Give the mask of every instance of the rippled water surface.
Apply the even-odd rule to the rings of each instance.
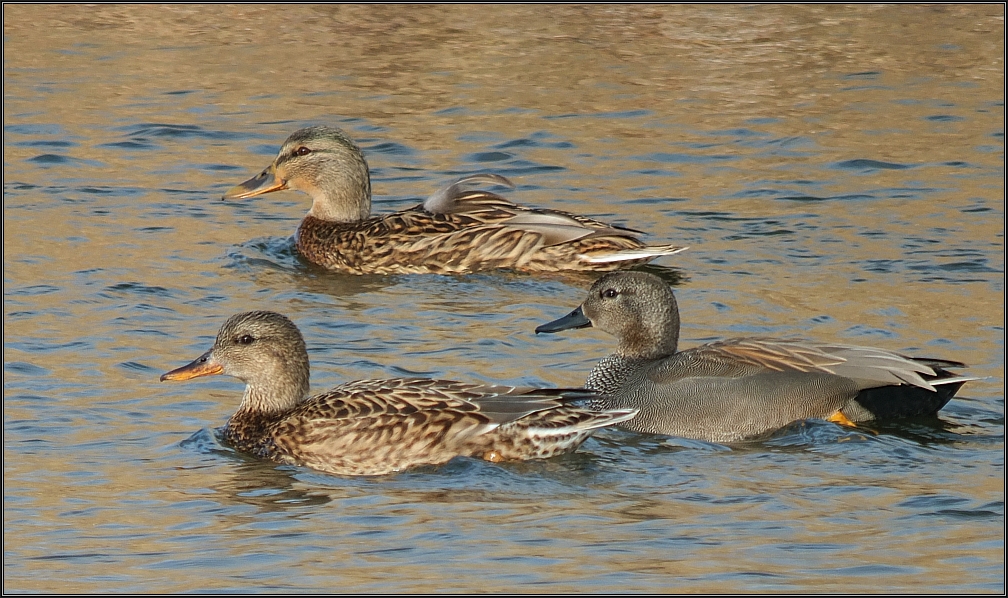
[[[1004,592],[1004,6],[459,6],[4,6],[4,591],[91,592],[274,591]],[[294,191],[223,203],[221,193],[267,166],[286,135],[306,124],[338,125],[359,141],[372,167],[376,213],[408,207],[458,174],[490,170],[514,179],[513,201],[589,214],[643,231],[651,241],[689,244],[689,252],[661,259],[654,270],[675,284],[683,319],[682,346],[743,334],[810,337],[968,362],[975,377],[937,418],[849,431],[823,421],[796,424],[762,441],[731,447],[616,431],[601,432],[572,455],[543,462],[495,464],[469,459],[381,478],[344,478],[252,460],[221,445],[212,432],[236,409],[242,385],[226,377],[162,385],[157,376],[202,354],[227,315],[251,309],[281,310],[302,327],[310,349],[315,391],[352,379],[414,375],[515,384],[579,385],[613,340],[592,329],[536,338],[532,329],[575,308],[593,278],[512,275],[351,277],[321,272],[296,256],[291,237],[309,202]]]

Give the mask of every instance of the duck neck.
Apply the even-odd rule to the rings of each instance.
[[[663,358],[676,353],[679,333],[678,319],[673,323],[656,322],[629,329],[621,336],[619,345],[616,355],[628,360],[651,360]]]
[[[346,223],[356,222],[369,218],[371,205],[371,187],[368,166],[362,159],[351,161],[340,161],[341,168],[330,176],[325,175],[308,190],[312,196],[313,202],[309,214],[323,221]]]
[[[241,404],[231,420],[256,419],[265,418],[269,419],[276,418],[291,411],[304,401],[308,394],[309,386],[309,370],[307,365],[288,364],[271,375],[263,376],[263,380],[248,383]]]

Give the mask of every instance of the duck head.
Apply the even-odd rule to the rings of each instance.
[[[595,327],[617,337],[619,341],[617,354],[630,358],[654,359],[674,354],[677,350],[680,322],[676,300],[670,286],[660,278],[650,273],[634,271],[618,271],[603,276],[592,285],[587,298],[578,308],[564,317],[536,328],[536,333],[551,333],[574,328]]]
[[[305,343],[299,330],[287,317],[274,312],[254,311],[234,315],[227,320],[221,328],[211,349],[190,363],[162,375],[160,381],[172,380],[181,381],[203,376],[221,374],[232,376],[246,383],[246,390],[239,412],[266,413],[280,413],[292,409],[306,397],[309,389],[309,361]]]
[[[315,126],[297,130],[285,141],[273,163],[258,175],[238,185],[224,194],[223,199],[243,199],[275,191],[288,189],[306,192],[312,199],[312,206],[308,214],[322,220],[338,222],[356,222],[367,218],[370,214],[371,190],[368,166],[359,147],[340,129],[324,126]]]

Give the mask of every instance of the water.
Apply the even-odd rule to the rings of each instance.
[[[6,592],[404,591],[875,592],[1004,592],[1004,6],[601,6],[237,6],[10,6],[4,17],[4,582]],[[362,145],[372,168],[376,213],[408,207],[460,173],[494,171],[514,179],[513,201],[588,214],[646,232],[649,242],[689,244],[689,252],[660,260],[656,270],[676,285],[683,321],[682,346],[748,333],[828,339],[968,362],[975,377],[937,418],[851,431],[821,421],[796,424],[763,441],[732,447],[606,430],[574,454],[540,463],[494,464],[468,459],[382,478],[344,478],[256,461],[220,445],[212,432],[236,409],[241,383],[221,377],[169,385],[156,378],[205,351],[226,316],[253,308],[289,314],[307,336],[316,391],[350,379],[415,375],[512,384],[579,385],[613,340],[592,329],[535,337],[532,329],[575,308],[593,278],[510,275],[351,277],[324,273],[297,258],[291,237],[309,202],[294,192],[223,203],[221,193],[265,167],[289,132],[313,122],[342,126]]]

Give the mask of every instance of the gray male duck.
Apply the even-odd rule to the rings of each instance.
[[[461,273],[499,269],[523,272],[610,271],[651,261],[660,256],[676,254],[687,248],[673,245],[646,246],[638,237],[637,232],[566,212],[518,206],[492,192],[472,188],[478,184],[514,187],[507,178],[492,174],[479,174],[459,179],[411,209],[385,215],[371,216],[371,185],[368,165],[359,147],[340,129],[320,125],[297,130],[285,141],[273,163],[261,173],[226,192],[224,199],[248,198],[284,189],[303,191],[312,197],[312,207],[297,229],[296,248],[307,260],[335,272],[358,274]]]
[[[573,328],[594,326],[619,338],[618,349],[595,366],[584,386],[600,394],[590,404],[597,408],[639,409],[638,415],[619,426],[633,431],[671,435],[715,442],[733,442],[759,436],[801,419],[816,418],[847,425],[875,420],[934,414],[944,406],[966,381],[977,379],[960,376],[944,369],[967,366],[955,361],[906,357],[878,348],[766,338],[733,338],[678,351],[680,320],[674,293],[667,283],[651,273],[628,271],[607,274],[595,282],[583,304],[567,316],[538,327],[535,332],[551,333]]]

